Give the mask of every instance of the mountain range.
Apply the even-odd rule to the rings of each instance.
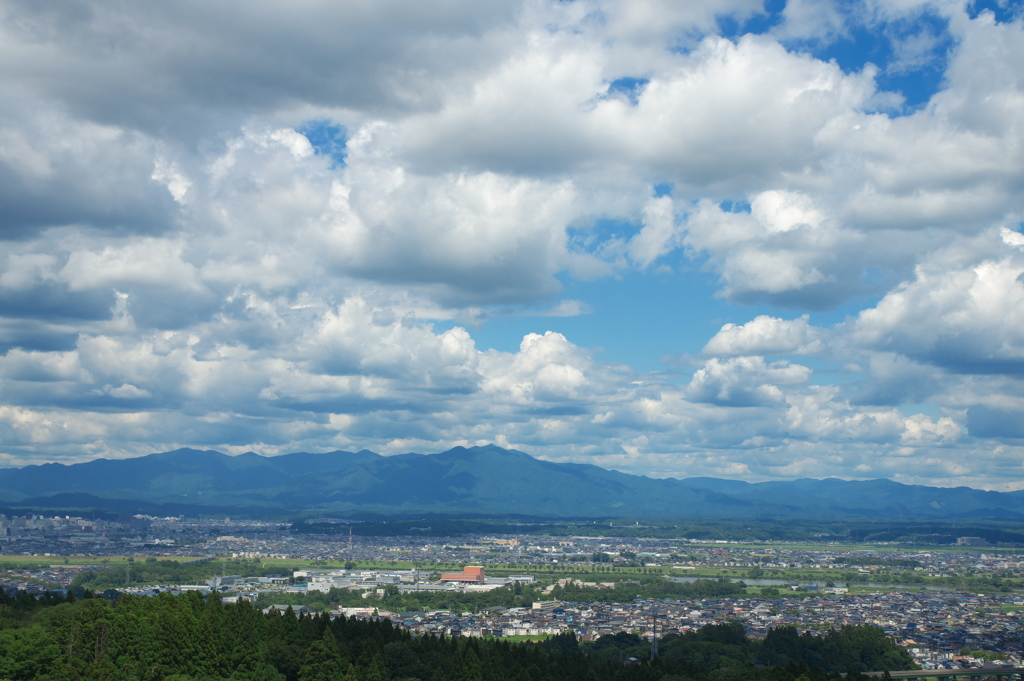
[[[875,517],[937,519],[965,518],[1024,519],[1024,491],[1001,493],[961,487],[942,488],[903,484],[884,479],[860,481],[805,479],[754,483],[712,478],[656,479],[608,470],[587,464],[545,462],[520,452],[491,445],[471,448],[457,447],[441,453],[382,456],[366,450],[358,452],[298,453],[267,457],[252,452],[232,457],[218,452],[185,449],[120,460],[99,459],[72,465],[53,463],[0,470],[0,504],[11,508],[99,510],[158,514],[172,512],[276,513],[365,511],[387,513],[512,514],[563,517],[683,517],[696,518]]]

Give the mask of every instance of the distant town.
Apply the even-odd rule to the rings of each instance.
[[[307,600],[350,592],[362,602],[327,606],[332,616],[387,619],[416,634],[442,633],[448,636],[541,637],[572,631],[583,641],[624,631],[649,639],[727,622],[741,622],[751,637],[764,637],[772,627],[794,626],[801,632],[819,633],[848,624],[873,624],[909,651],[923,668],[949,668],[997,663],[1020,665],[1024,656],[1024,590],[1012,587],[1024,572],[1024,550],[986,547],[983,538],[961,537],[956,546],[942,549],[907,546],[789,545],[768,543],[603,537],[474,536],[434,537],[426,524],[421,537],[369,537],[353,535],[351,523],[336,522],[336,531],[328,534],[294,534],[286,523],[221,519],[209,520],[123,516],[111,519],[0,515],[0,550],[11,558],[0,572],[0,585],[8,591],[63,593],[85,574],[123,570],[125,583],[113,591],[143,596],[167,592],[198,591],[225,601],[252,600],[267,610],[300,615],[310,610]],[[385,595],[476,594],[527,587],[537,599],[512,606],[488,606],[472,610],[443,608],[403,611],[387,608]],[[653,575],[682,584],[707,579],[736,584],[737,594],[707,598],[628,598],[616,603],[596,597]],[[196,583],[132,583],[132,568],[167,560],[222,565],[220,572]],[[261,566],[251,574],[225,574],[228,565]],[[968,588],[979,580],[1001,585],[997,590]],[[303,563],[286,570],[289,561]],[[281,572],[267,571],[279,563]]]

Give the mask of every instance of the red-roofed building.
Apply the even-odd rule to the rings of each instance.
[[[466,566],[462,573],[444,573],[441,577],[441,582],[454,582],[476,584],[483,584],[486,580],[483,566]]]

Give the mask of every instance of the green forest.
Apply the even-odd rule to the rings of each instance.
[[[913,669],[915,664],[909,654],[886,637],[881,629],[873,626],[847,626],[829,631],[826,635],[799,634],[794,627],[782,627],[771,630],[764,640],[748,639],[742,625],[736,622],[709,626],[680,635],[670,634],[659,640],[659,651],[663,665],[669,668],[686,670],[687,675],[698,676],[703,670],[748,669],[752,664],[761,668],[799,667],[814,668],[833,673]],[[608,662],[647,655],[651,644],[632,633],[621,632],[603,637],[592,643],[584,644],[584,651],[594,660]]]
[[[778,629],[762,643],[749,640],[738,624],[711,626],[692,633],[664,637],[661,657],[648,661],[650,645],[630,634],[618,634],[580,645],[571,631],[539,643],[511,643],[498,639],[413,636],[385,619],[364,621],[319,615],[296,617],[291,612],[266,614],[247,603],[224,605],[215,594],[205,600],[197,593],[148,597],[119,596],[114,602],[87,594],[85,598],[45,596],[39,600],[23,592],[14,598],[0,590],[0,680],[176,681],[225,679],[279,681],[341,680],[346,681],[695,681],[839,681],[838,671],[911,668],[909,656],[872,627],[847,627],[821,638],[797,634],[794,630]]]

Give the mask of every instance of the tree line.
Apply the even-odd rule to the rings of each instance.
[[[798,635],[781,634],[773,649],[782,664],[761,669],[750,664],[752,645],[739,626],[707,627],[696,633],[663,639],[664,655],[652,661],[619,659],[612,653],[616,640],[580,645],[571,631],[540,643],[510,643],[502,640],[425,635],[415,636],[384,619],[362,621],[318,614],[296,618],[292,611],[264,613],[246,602],[224,605],[215,593],[205,600],[197,593],[143,597],[123,595],[112,602],[86,593],[84,598],[49,596],[37,599],[23,592],[13,597],[0,591],[0,678],[12,681],[178,681],[219,679],[274,681],[714,681],[749,679],[756,681],[839,681],[840,676],[820,666],[808,667],[808,649],[837,660],[885,660],[864,655],[883,642],[866,627],[854,627],[818,644]],[[700,650],[693,643],[718,645]]]
[[[730,622],[705,627],[681,634],[670,634],[659,639],[659,651],[663,665],[675,674],[696,678],[709,672],[716,672],[718,677],[736,674],[745,679],[772,678],[781,669],[797,670],[799,675],[807,675],[813,668],[826,675],[849,672],[886,671],[915,669],[913,660],[907,651],[890,640],[878,626],[850,625],[828,631],[822,636],[799,634],[794,627],[779,627],[771,630],[763,641],[748,637],[741,623]],[[633,633],[619,632],[582,645],[584,652],[595,661],[611,662],[648,655],[651,645]]]

